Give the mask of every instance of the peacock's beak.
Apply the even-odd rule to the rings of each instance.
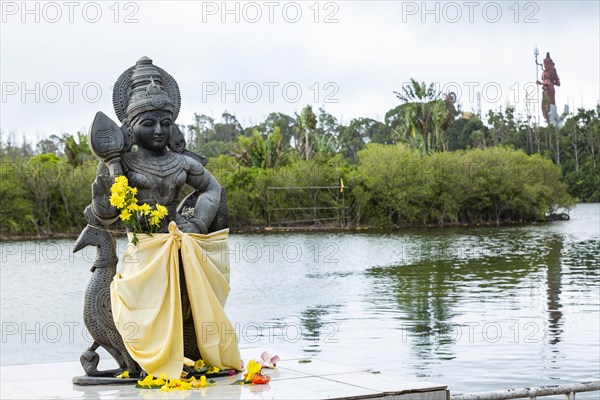
[[[86,227],[81,233],[78,238],[75,244],[73,251],[73,253],[75,253],[88,246],[90,244],[86,241],[88,234],[89,236],[89,227]]]

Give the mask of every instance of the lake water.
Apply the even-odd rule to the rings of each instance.
[[[244,347],[260,347],[282,355],[312,356],[380,371],[385,375],[425,379],[449,385],[453,393],[600,380],[600,204],[582,204],[572,209],[570,221],[511,227],[404,230],[399,232],[236,234],[230,238],[232,290],[226,308]],[[2,338],[0,360],[4,364],[77,360],[90,341],[82,322],[83,297],[95,251],[91,249],[72,255],[73,240],[2,242],[1,299]],[[597,398],[597,392],[577,398]],[[122,250],[126,242],[120,239],[119,245]]]

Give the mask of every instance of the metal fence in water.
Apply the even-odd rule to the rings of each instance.
[[[450,400],[501,400],[527,398],[534,400],[538,397],[557,395],[565,395],[566,400],[574,400],[576,393],[595,391],[600,391],[600,381],[570,384],[534,387],[528,388],[520,388],[496,391],[481,392],[452,395]]]

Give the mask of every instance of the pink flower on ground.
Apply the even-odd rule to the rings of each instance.
[[[261,360],[259,361],[262,366],[266,368],[270,368],[272,369],[276,368],[276,364],[280,359],[281,358],[277,355],[273,356],[272,357],[268,351],[264,351],[260,356]]]

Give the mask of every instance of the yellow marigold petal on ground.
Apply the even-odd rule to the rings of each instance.
[[[143,386],[150,386],[152,381],[154,380],[154,378],[152,374],[148,374],[144,379],[140,381],[140,380],[137,381],[138,385]]]
[[[184,380],[178,379],[171,379],[173,380],[169,380],[161,387],[161,391],[177,391],[188,390],[192,389],[192,384]]]
[[[218,367],[214,366],[210,366],[207,371],[206,373],[209,374],[213,374],[218,372],[221,370]]]
[[[206,376],[202,375],[199,380],[197,380],[194,378],[191,379],[190,382],[191,387],[197,389],[209,386],[209,384],[206,378]]]
[[[261,368],[262,370],[262,365],[255,360],[251,359],[248,364],[247,367],[247,371],[244,375],[245,380],[249,380],[249,377],[256,373],[256,374],[260,374]]]
[[[194,363],[194,369],[196,369],[196,370],[204,367],[205,365],[204,361],[201,358]]]
[[[167,384],[163,384],[165,385],[161,386],[160,390],[163,391],[169,391],[174,390]]]
[[[118,377],[115,378],[121,379],[130,378],[129,371],[127,370],[122,373],[116,376]]]

